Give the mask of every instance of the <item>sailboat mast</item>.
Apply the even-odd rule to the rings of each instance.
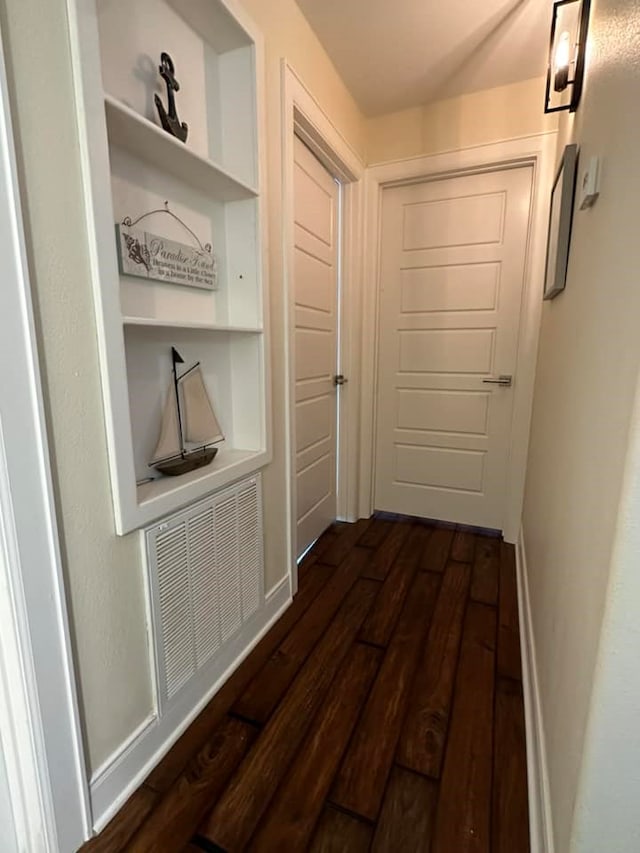
[[[182,418],[182,414],[180,404],[177,370],[176,364],[180,363],[185,363],[183,359],[175,348],[172,346],[173,382],[174,380],[175,396],[177,409],[178,423],[180,442],[181,454],[184,455],[185,446],[184,445],[184,440]]]

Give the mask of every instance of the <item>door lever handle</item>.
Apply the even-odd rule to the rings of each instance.
[[[512,385],[513,379],[511,375],[501,375],[497,378],[489,378],[481,380],[485,384],[494,384],[499,385],[505,387],[509,387]]]
[[[348,379],[343,375],[342,374],[338,374],[333,377],[333,381],[335,386],[341,386],[347,383]]]

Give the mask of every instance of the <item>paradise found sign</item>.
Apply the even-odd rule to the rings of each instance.
[[[217,267],[216,260],[209,245],[197,248],[156,235],[130,225],[125,222],[116,226],[120,270],[122,274],[174,284],[211,290],[217,289]]]

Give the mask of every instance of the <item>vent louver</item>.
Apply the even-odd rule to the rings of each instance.
[[[153,629],[160,709],[179,692],[193,676],[209,663],[250,617],[260,609],[263,601],[263,551],[261,485],[259,476],[255,476],[206,499],[145,531],[152,598]]]

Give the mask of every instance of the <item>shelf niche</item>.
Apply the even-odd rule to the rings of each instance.
[[[182,178],[191,182],[201,166],[198,184],[226,200],[224,189],[208,183],[205,172],[220,169],[221,182],[231,175],[249,193],[256,194],[258,169],[255,88],[255,44],[221,2],[202,0],[135,0],[111,0],[107,3],[98,3],[98,18],[103,86],[107,99],[108,120],[115,135],[125,138],[127,146],[140,149],[147,160],[165,168],[174,157]],[[153,97],[157,93],[166,105],[166,88],[157,71],[162,51],[171,54],[180,90],[176,95],[178,116],[190,126],[186,145],[173,139],[161,129]],[[186,151],[193,154],[192,162],[187,162]]]
[[[97,316],[104,352],[101,360],[117,533],[143,527],[264,466],[269,461],[262,255],[257,93],[258,35],[250,24],[238,22],[223,0],[96,0],[93,15],[88,9],[82,21],[84,96],[100,273],[94,280]],[[211,400],[225,437],[211,465],[177,478],[162,476],[148,465],[159,435],[162,411],[171,380],[171,346],[177,347],[187,367],[199,360]],[[217,263],[217,286],[213,291],[119,274],[114,224],[155,211],[139,227],[170,240],[197,245],[180,223],[162,213],[166,203],[203,244],[211,242]],[[153,99],[157,93],[166,105],[166,87],[158,72],[161,52],[170,53],[181,89],[176,95],[177,115],[190,126],[186,144],[162,130]],[[105,106],[102,118],[95,113],[96,95]]]
[[[211,325],[253,327],[260,326],[262,312],[258,244],[258,200],[253,198],[232,202],[225,202],[197,191],[190,186],[131,155],[129,151],[110,143],[111,189],[115,222],[120,222],[129,215],[134,221],[148,211],[160,210],[139,226],[152,233],[158,233],[170,239],[196,245],[194,240],[180,223],[162,213],[166,200],[170,210],[193,230],[202,244],[211,243],[217,266],[217,287],[214,291],[129,276],[120,276],[120,306],[124,316],[163,322],[183,323],[187,326],[205,321]]]
[[[263,372],[261,335],[246,335],[220,332],[214,335],[202,330],[131,326],[124,329],[136,483],[152,476],[157,482],[136,487],[139,501],[146,501],[173,491],[188,481],[192,482],[222,470],[237,462],[256,457],[264,450],[264,404],[260,379]],[[178,477],[162,477],[148,464],[157,443],[162,411],[171,380],[171,346],[180,352],[186,370],[199,360],[207,389],[225,439],[218,447],[218,453],[210,465],[191,474]]]

